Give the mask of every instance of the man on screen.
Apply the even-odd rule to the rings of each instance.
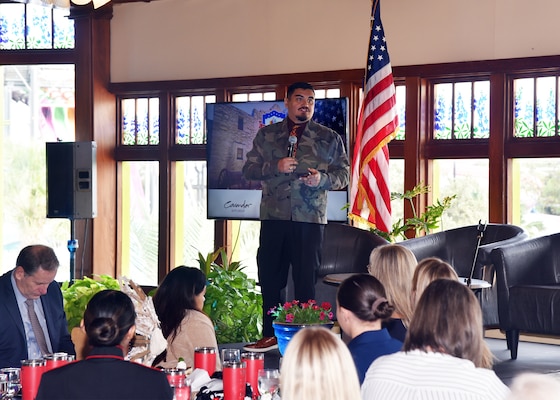
[[[251,351],[267,351],[277,347],[272,326],[272,317],[266,312],[283,301],[280,294],[287,283],[289,268],[291,264],[296,299],[304,302],[315,297],[316,270],[320,267],[324,227],[327,222],[327,191],[344,189],[349,183],[349,162],[342,139],[336,132],[312,120],[315,104],[315,91],[309,83],[297,82],[289,87],[284,101],[289,115],[281,122],[263,127],[257,133],[243,169],[244,178],[251,180],[260,180],[262,185],[262,198],[260,208],[261,231],[257,256],[258,276],[263,298],[263,339],[245,347]]]

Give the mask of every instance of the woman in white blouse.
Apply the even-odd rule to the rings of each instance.
[[[369,400],[450,399],[457,400],[502,400],[509,394],[509,389],[491,369],[491,362],[483,335],[482,317],[479,303],[471,290],[456,280],[440,279],[429,284],[420,297],[407,333],[403,347],[403,351],[378,358],[369,368],[362,386],[362,400]]]

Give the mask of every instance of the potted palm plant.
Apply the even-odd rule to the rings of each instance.
[[[208,280],[208,284],[205,296],[204,312],[209,316],[214,323],[218,343],[243,343],[256,341],[259,337],[262,329],[262,297],[256,286],[255,280],[249,278],[243,271],[244,267],[238,261],[229,261],[225,249],[221,248],[205,257],[199,252],[199,267],[205,274]]]

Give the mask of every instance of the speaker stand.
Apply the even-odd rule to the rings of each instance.
[[[67,243],[67,247],[70,253],[70,282],[73,283],[75,278],[75,255],[76,251],[79,246],[78,241],[75,237],[75,222],[73,218],[70,219],[71,229],[71,237]]]

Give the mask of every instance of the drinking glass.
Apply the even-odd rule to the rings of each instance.
[[[240,354],[240,349],[227,348],[222,350],[222,363],[224,364],[230,362],[239,362],[241,361]]]
[[[0,373],[6,376],[7,382],[5,386],[6,388],[5,393],[1,394],[5,397],[1,397],[10,399],[15,397],[19,395],[21,390],[20,373],[20,368],[15,368],[9,367],[11,368],[4,368],[0,369]]]
[[[8,384],[8,377],[6,374],[0,373],[0,399],[4,399],[5,396],[7,392]]]
[[[258,389],[261,396],[268,392],[273,399],[279,390],[279,382],[280,374],[278,369],[264,369],[258,371]]]

